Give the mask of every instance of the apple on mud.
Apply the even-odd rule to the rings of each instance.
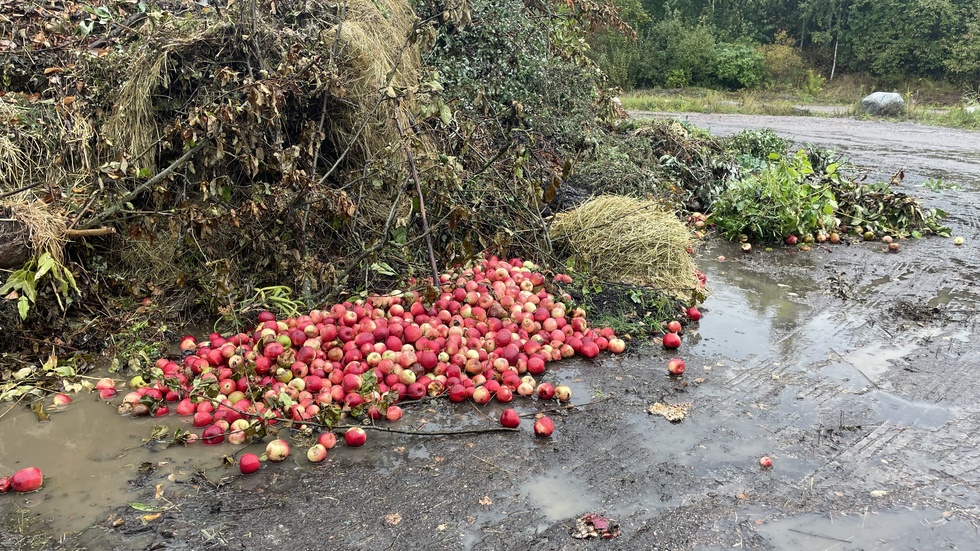
[[[261,466],[261,464],[258,456],[252,453],[247,453],[242,455],[239,461],[240,472],[243,474],[250,474],[256,472]]]
[[[43,482],[43,475],[40,469],[33,467],[29,467],[16,472],[11,479],[11,488],[16,492],[31,492],[40,488]]]
[[[318,463],[322,462],[326,459],[327,455],[327,451],[325,447],[321,444],[317,443],[310,447],[307,453],[307,457],[310,462],[314,463]]]
[[[363,446],[366,441],[366,432],[360,427],[351,427],[345,434],[345,442],[350,447],[358,447]]]
[[[683,374],[685,370],[685,364],[683,360],[679,358],[673,358],[668,362],[667,367],[668,371],[671,375],[678,376]]]
[[[514,409],[507,409],[502,412],[500,417],[500,421],[501,425],[507,428],[515,428],[519,427],[520,423],[520,417]]]
[[[669,332],[664,335],[663,340],[663,347],[670,349],[675,349],[680,347],[681,343],[681,339],[677,334],[672,332]]]
[[[332,432],[325,432],[320,434],[316,442],[323,445],[325,449],[329,450],[335,447],[337,443],[337,436]]]
[[[268,442],[266,449],[266,456],[270,462],[281,462],[288,458],[290,451],[290,445],[284,440],[280,439],[276,439]]]
[[[534,426],[535,434],[540,437],[550,437],[554,430],[554,423],[548,416],[542,416],[535,421]]]

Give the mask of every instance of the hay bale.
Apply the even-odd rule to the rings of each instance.
[[[691,241],[690,233],[673,212],[668,212],[660,202],[645,201],[623,196],[606,195],[595,198],[570,211],[557,215],[550,228],[551,239],[568,247],[577,265],[602,279],[652,287],[663,291],[677,298],[688,299],[698,287],[693,260],[687,250]]]

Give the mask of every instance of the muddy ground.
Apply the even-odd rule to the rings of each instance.
[[[535,439],[528,419],[519,433],[428,437],[370,432],[366,447],[333,449],[326,464],[312,466],[301,456],[244,478],[220,467],[220,456],[238,449],[130,449],[148,435],[153,423],[122,419],[91,397],[83,397],[44,427],[30,425],[29,412],[14,412],[0,420],[0,466],[7,470],[32,460],[51,473],[41,493],[0,496],[0,548],[177,549],[467,549],[752,549],[756,550],[975,549],[980,530],[980,399],[980,346],[976,342],[980,228],[977,221],[980,135],[915,125],[828,119],[689,114],[691,121],[723,134],[744,127],[767,126],[790,138],[839,147],[876,175],[906,168],[905,189],[950,212],[949,225],[967,240],[963,247],[941,238],[902,242],[899,254],[885,253],[881,244],[857,242],[803,252],[783,247],[744,255],[725,242],[709,242],[699,260],[713,290],[700,323],[686,326],[681,354],[689,368],[682,379],[667,378],[664,365],[671,355],[656,345],[637,345],[626,355],[549,366],[545,380],[571,383],[576,407],[555,415],[557,429],[552,440]],[[399,427],[425,430],[494,426],[495,409],[439,402],[409,408]],[[610,540],[572,538],[576,518],[593,511],[617,520],[622,534]],[[676,424],[646,412],[653,403],[691,403],[687,418]],[[940,178],[961,188],[934,192],[921,187],[927,178]],[[550,406],[518,399],[517,410],[529,414]],[[773,468],[760,468],[759,457],[772,456]],[[125,505],[132,502],[147,504],[149,513]],[[140,516],[162,512],[144,523]]]

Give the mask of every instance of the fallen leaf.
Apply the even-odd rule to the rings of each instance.
[[[479,500],[479,504],[487,506],[492,505],[492,501],[487,494]]]
[[[662,416],[669,421],[674,422],[679,422],[685,418],[690,408],[693,404],[691,402],[676,404],[663,404],[658,402],[648,408],[648,413]]]
[[[385,520],[388,524],[395,525],[399,524],[402,519],[399,513],[393,513],[385,515]]]
[[[163,496],[163,485],[162,483],[158,483],[155,487],[155,499],[160,500]]]
[[[888,494],[888,492],[883,490],[875,490],[870,492],[871,497],[882,497]]]
[[[162,516],[162,513],[155,513],[153,514],[149,514],[141,516],[141,521],[145,524],[154,521],[158,519]]]

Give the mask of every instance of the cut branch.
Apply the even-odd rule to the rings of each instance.
[[[102,223],[123,209],[126,204],[167,177],[182,165],[207,144],[207,139],[202,141],[184,153],[183,155],[153,177],[137,187],[103,212],[83,225],[83,229],[87,229],[102,225]]]

